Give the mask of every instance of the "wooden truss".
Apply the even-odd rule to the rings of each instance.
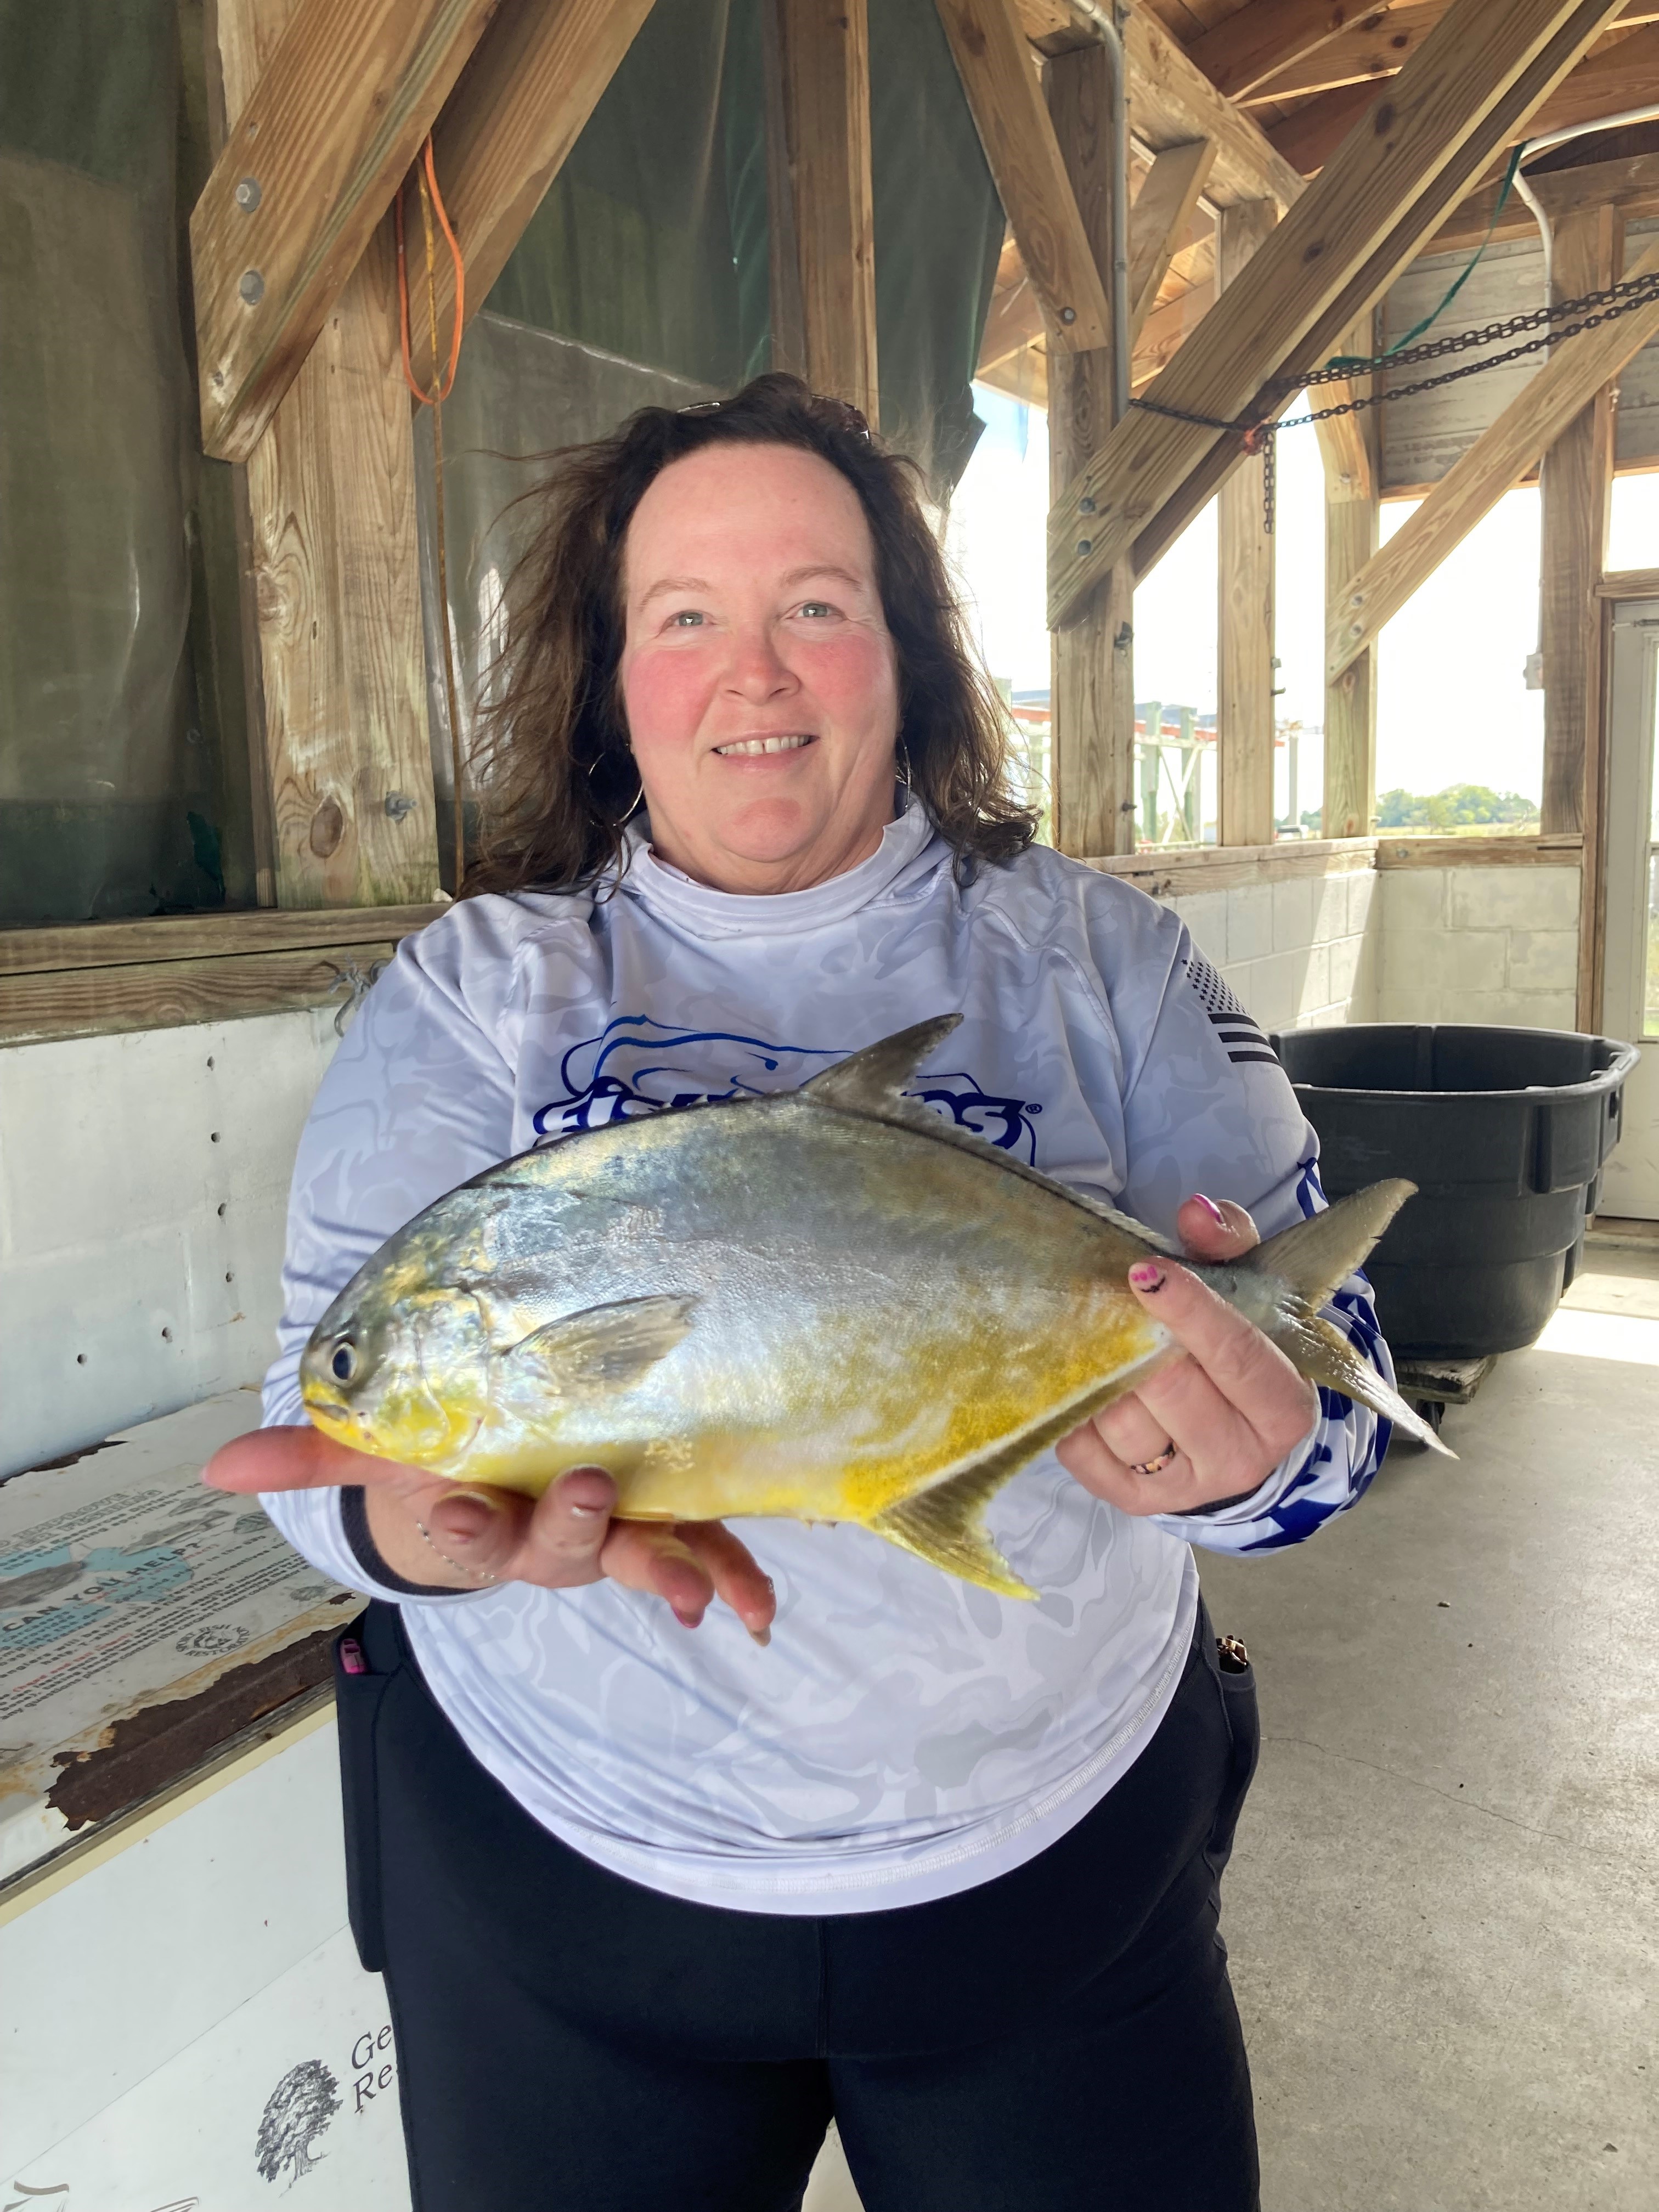
[[[1066,850],[1108,857],[1134,842],[1133,587],[1221,487],[1222,836],[1233,843],[1272,838],[1272,562],[1261,528],[1260,466],[1218,423],[1276,410],[1308,368],[1338,347],[1369,354],[1373,304],[1418,252],[1479,239],[1501,149],[1557,114],[1607,113],[1659,87],[1659,0],[1384,0],[1363,13],[1332,0],[1254,0],[1183,47],[1143,3],[1123,21],[1134,152],[1128,225],[1132,389],[1167,410],[1111,421],[1110,207],[1098,16],[1111,0],[935,0],[1010,225],[980,368],[1049,404],[1054,477],[1049,539],[1057,840]],[[204,445],[244,465],[249,606],[259,641],[261,898],[286,907],[418,904],[438,889],[409,401],[402,374],[388,209],[428,131],[465,270],[465,313],[476,313],[649,12],[649,0],[218,0],[211,32],[222,151],[191,222]],[[1326,579],[1334,620],[1327,721],[1327,831],[1344,836],[1370,827],[1376,632],[1486,498],[1547,449],[1546,492],[1607,477],[1607,382],[1648,327],[1634,316],[1564,347],[1507,415],[1402,536],[1378,552],[1373,417],[1345,417],[1321,432],[1329,501]],[[876,416],[878,398],[866,0],[765,0],[775,358]],[[1607,264],[1627,215],[1659,210],[1659,157],[1540,179],[1574,270]],[[1595,811],[1595,669],[1563,641],[1552,649],[1551,827],[1575,830]],[[1583,529],[1559,529],[1545,623],[1564,641],[1594,599],[1601,553],[1593,490]],[[426,319],[416,318],[412,368],[423,386],[434,372]],[[439,329],[450,327],[453,276],[439,264]]]

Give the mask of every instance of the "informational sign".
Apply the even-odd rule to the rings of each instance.
[[[231,1673],[340,1623],[354,1598],[301,1561],[270,1523],[254,1499],[204,1489],[199,1472],[214,1449],[258,1424],[258,1395],[237,1389],[124,1434],[71,1465],[17,1476],[0,1487],[0,1881],[9,1880],[64,1846],[76,1830],[51,1799],[67,1767],[95,1758],[119,1740],[120,1725],[162,1705],[203,1696]]]

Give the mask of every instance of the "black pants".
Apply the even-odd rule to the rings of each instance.
[[[1206,1615],[1170,1711],[1134,1765],[1097,1808],[1032,1863],[952,1897],[903,1909],[808,1917],[723,1910],[679,1901],[603,1869],[547,1834],[474,1760],[425,1689],[392,1607],[374,1605],[356,1630],[370,1671],[337,1675],[353,1927],[365,1965],[386,1972],[416,2212],[793,2212],[832,2115],[866,2212],[1254,2212],[1259,2198],[1248,2066],[1217,1926],[1218,1884],[1258,1742],[1253,1675],[1222,1673]]]

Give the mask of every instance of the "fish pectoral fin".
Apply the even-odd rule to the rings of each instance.
[[[690,1330],[699,1297],[694,1294],[641,1297],[587,1308],[544,1324],[516,1344],[504,1357],[516,1364],[532,1369],[562,1395],[617,1388],[631,1383],[673,1349]]]
[[[982,1460],[884,1510],[867,1524],[875,1533],[953,1575],[1010,1598],[1034,1599],[1038,1594],[1016,1575],[986,1534],[981,1516],[992,1497],[1042,1446],[1022,1438],[1000,1447]]]
[[[930,1054],[962,1023],[962,1013],[952,1012],[933,1018],[894,1034],[849,1056],[801,1086],[801,1096],[812,1103],[878,1119],[892,1118],[906,1103],[902,1097],[902,1087]]]

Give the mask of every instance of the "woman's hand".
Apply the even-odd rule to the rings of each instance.
[[[1060,1463],[1088,1490],[1133,1516],[1180,1512],[1249,1496],[1310,1431],[1318,1409],[1316,1390],[1265,1335],[1178,1263],[1152,1258],[1130,1270],[1129,1286],[1146,1309],[1185,1349],[1140,1386],[1074,1431],[1056,1447]],[[1242,1207],[1194,1195],[1181,1206],[1176,1224],[1188,1255],[1210,1263],[1234,1261],[1261,1241],[1251,1218]]]
[[[719,1522],[646,1522],[612,1518],[617,1491],[609,1475],[595,1467],[571,1469],[537,1500],[501,1488],[458,1485],[423,1470],[360,1454],[307,1425],[262,1430],[236,1439],[214,1454],[203,1476],[214,1487],[241,1492],[362,1485],[373,1541],[389,1566],[404,1580],[465,1590],[514,1580],[557,1589],[607,1579],[664,1598],[684,1626],[696,1626],[714,1596],[725,1600],[757,1643],[767,1643],[776,1606],[773,1588],[744,1546]]]

